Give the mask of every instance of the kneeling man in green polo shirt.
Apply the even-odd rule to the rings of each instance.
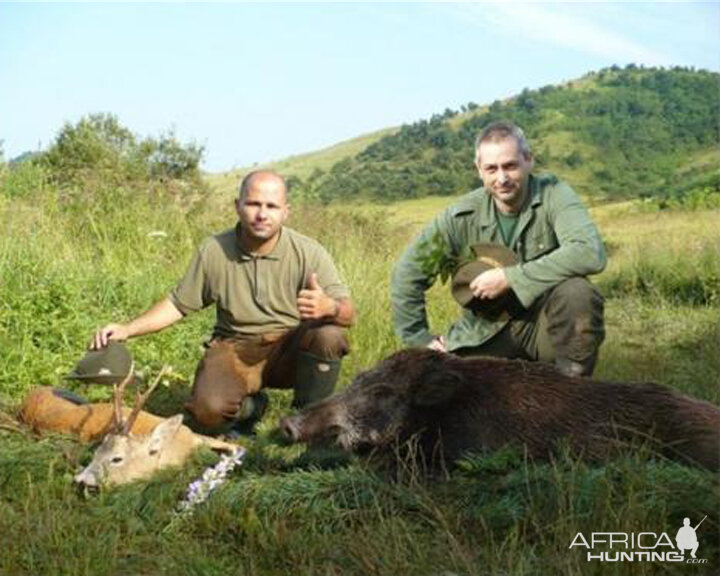
[[[531,173],[533,162],[529,145],[522,130],[509,122],[496,122],[485,127],[476,141],[475,153],[476,167],[484,186],[462,197],[434,220],[411,245],[395,268],[392,281],[392,305],[396,332],[407,346],[423,346],[460,355],[486,355],[553,362],[561,372],[576,376],[592,374],[604,335],[603,298],[586,277],[604,270],[606,262],[605,248],[599,233],[580,199],[570,187],[552,175]],[[463,307],[463,314],[446,335],[435,335],[430,332],[425,309],[425,294],[439,274],[443,275],[459,264],[453,279],[453,296]]]
[[[284,226],[288,216],[287,186],[283,178],[272,171],[254,171],[243,179],[235,205],[239,220],[236,227],[206,239],[199,248],[182,279],[166,298],[131,322],[109,324],[96,332],[91,348],[103,348],[109,340],[122,340],[162,330],[190,313],[215,304],[217,319],[211,339],[196,372],[191,397],[185,406],[204,431],[224,432],[235,423],[260,418],[267,398],[259,391],[265,387],[294,389],[294,406],[301,407],[331,394],[337,380],[341,359],[349,350],[345,329],[354,322],[354,310],[348,289],[342,282],[330,255],[318,242]]]

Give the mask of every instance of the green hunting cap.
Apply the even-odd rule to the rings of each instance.
[[[77,364],[73,371],[66,375],[65,378],[82,381],[88,383],[109,385],[120,383],[129,374],[132,364],[132,357],[124,344],[117,341],[110,340],[104,348],[88,351],[85,355]]]
[[[470,283],[480,274],[488,270],[512,266],[518,263],[516,255],[509,249],[504,246],[496,244],[485,243],[472,246],[472,250],[475,254],[475,259],[458,267],[452,277],[451,288],[453,298],[462,306],[471,310],[477,314],[495,320],[510,313],[509,306],[511,297],[507,295],[491,300],[483,300],[475,298],[470,288]]]

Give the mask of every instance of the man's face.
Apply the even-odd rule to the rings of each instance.
[[[236,200],[236,209],[241,225],[242,233],[250,239],[262,242],[271,239],[278,234],[288,216],[289,208],[286,197],[285,189],[281,180],[277,178],[260,176],[254,178],[248,190]]]
[[[527,193],[529,177],[532,167],[532,157],[522,153],[515,138],[510,137],[497,141],[484,142],[480,146],[476,159],[476,164],[480,177],[494,199],[498,208],[503,212],[518,212],[523,206]]]

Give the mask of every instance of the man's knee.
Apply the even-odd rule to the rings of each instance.
[[[192,414],[196,423],[208,430],[215,429],[221,427],[229,420],[233,419],[248,392],[247,377],[248,368],[238,361],[233,344],[229,342],[213,342],[199,363],[196,372],[191,397],[184,407]]]
[[[211,394],[195,394],[184,406],[192,415],[196,423],[200,425],[203,429],[212,430],[222,428],[228,420],[226,403],[224,399]]]
[[[326,324],[308,330],[304,336],[301,343],[300,348],[303,352],[308,352],[320,358],[330,360],[336,360],[341,358],[349,352],[349,346],[346,329],[333,324]]]
[[[577,277],[566,280],[554,288],[546,301],[543,312],[546,318],[547,344],[553,348],[552,355],[556,364],[561,371],[567,374],[588,376],[592,374],[598,355],[599,348],[605,338],[604,315],[604,299],[597,289],[585,278]]]
[[[551,310],[566,311],[574,316],[583,315],[602,315],[604,311],[604,299],[595,286],[583,277],[573,277],[562,282],[553,289],[548,299],[547,308]]]
[[[604,299],[598,290],[586,278],[576,277],[564,281],[554,288],[548,299],[544,311],[548,318],[549,326],[565,325],[565,329],[576,335],[585,334],[593,334],[601,342],[604,338]]]

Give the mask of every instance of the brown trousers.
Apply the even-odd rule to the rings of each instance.
[[[219,429],[237,416],[246,396],[254,394],[266,387],[272,388],[291,389],[295,387],[295,370],[298,352],[307,352],[322,360],[339,360],[349,351],[346,330],[336,325],[312,321],[302,323],[296,328],[286,331],[265,334],[255,337],[232,339],[215,339],[207,344],[207,350],[198,365],[190,399],[185,406],[200,426],[207,429]]]
[[[584,277],[575,277],[562,282],[546,294],[529,309],[514,317],[502,331],[480,346],[459,349],[453,352],[461,356],[482,355],[554,362],[561,371],[568,374],[590,376],[594,369],[600,346],[605,337],[604,320],[604,299],[597,289]]]

